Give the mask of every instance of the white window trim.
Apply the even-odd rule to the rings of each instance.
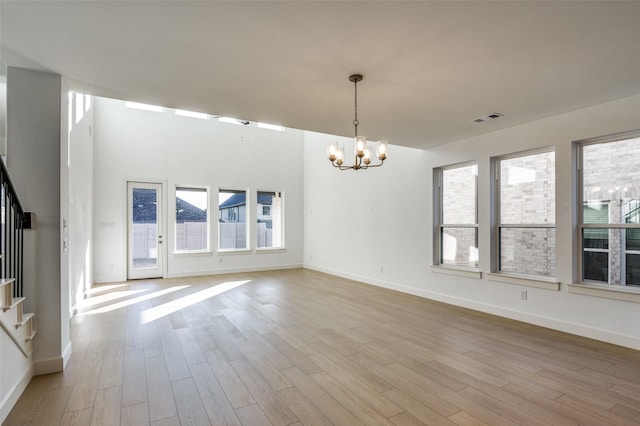
[[[519,285],[525,285],[556,290],[560,290],[560,284],[555,277],[550,277],[539,275],[522,274],[500,270],[500,229],[505,228],[552,228],[557,230],[556,223],[534,224],[508,224],[500,222],[501,197],[500,186],[501,180],[500,165],[501,161],[511,159],[553,152],[555,153],[555,146],[547,146],[536,149],[516,152],[491,158],[491,195],[493,198],[493,203],[491,213],[491,248],[490,252],[491,258],[491,272],[487,273],[487,278],[493,281],[497,281]],[[547,283],[552,283],[552,285],[547,285]]]
[[[269,253],[282,253],[287,252],[287,248],[285,247],[263,247],[261,248],[256,248],[256,253],[262,254]]]
[[[239,249],[218,249],[216,253],[218,255],[226,255],[245,254],[251,254],[252,250],[248,248],[241,248]]]
[[[277,191],[269,190],[257,189],[255,193],[255,199],[257,205],[258,194],[262,192],[263,193],[273,193],[278,194],[281,199],[281,216],[280,218],[282,223],[281,236],[282,245],[277,247],[257,247],[257,240],[256,243],[256,253],[265,252],[271,253],[280,251],[282,252],[286,251],[285,225],[286,219],[285,214],[286,202],[285,191]],[[261,216],[261,217],[273,219],[273,210],[270,205],[270,212],[269,216]],[[254,237],[257,239],[256,235],[258,231],[254,230]],[[257,218],[253,221],[256,227],[257,225]]]
[[[577,224],[577,249],[575,253],[577,269],[573,280],[576,284],[568,284],[569,293],[582,294],[613,299],[640,302],[640,296],[636,297],[636,294],[640,294],[640,287],[590,281],[583,280],[583,254],[585,250],[583,246],[583,230],[590,228],[618,228],[627,229],[640,227],[638,224],[584,224],[583,209],[584,202],[583,191],[582,148],[587,145],[615,142],[640,137],[640,130],[621,132],[604,136],[573,141],[576,177],[574,185],[576,205],[573,207],[577,210],[574,216]],[[624,293],[631,296],[619,296]],[[609,249],[604,250],[609,253]]]
[[[173,252],[173,256],[177,258],[186,257],[199,257],[212,256],[214,252],[211,250],[196,250],[192,251],[175,251]]]
[[[431,272],[449,275],[458,276],[476,279],[482,279],[482,272],[476,268],[469,268],[457,267],[446,265],[432,265],[430,268]]]
[[[476,228],[476,244],[479,245],[477,240],[479,231],[478,216],[478,176],[477,171],[475,177],[475,224],[443,224],[442,215],[443,217],[443,186],[442,184],[444,171],[472,166],[478,167],[477,161],[474,160],[435,168],[433,170],[434,174],[433,203],[434,208],[433,221],[433,264],[431,267],[432,272],[441,273],[449,273],[445,271],[450,271],[450,275],[466,276],[473,278],[481,278],[482,275],[479,268],[479,260],[477,267],[469,267],[458,265],[451,265],[442,263],[442,255],[441,251],[442,245],[442,228]]]
[[[173,232],[174,236],[173,253],[174,257],[183,257],[205,255],[211,255],[213,252],[211,242],[211,194],[210,187],[205,185],[180,185],[176,184],[174,188],[174,197],[173,220],[174,231]],[[207,200],[207,249],[191,250],[180,250],[176,249],[177,239],[177,215],[175,210],[175,206],[177,202],[177,193],[178,189],[183,189],[190,190],[188,189],[206,190]]]
[[[250,234],[251,230],[250,221],[251,223],[251,214],[252,204],[250,201],[250,196],[251,192],[249,188],[243,189],[233,189],[233,186],[220,186],[218,188],[216,200],[219,200],[219,195],[221,192],[236,191],[245,191],[245,221],[247,241],[246,247],[242,248],[226,249],[220,248],[220,236],[219,201],[216,201],[216,248],[217,246],[216,252],[219,254],[239,254],[252,253],[251,246],[253,239]]]
[[[590,282],[583,282],[576,284],[568,284],[568,293],[586,295],[596,297],[612,299],[631,302],[640,303],[640,288],[613,284],[594,284]]]
[[[499,282],[523,286],[532,287],[556,291],[560,291],[561,287],[561,283],[554,278],[539,276],[533,276],[529,275],[500,272],[493,273],[487,273],[486,276],[489,281]]]

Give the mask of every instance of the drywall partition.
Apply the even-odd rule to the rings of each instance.
[[[7,104],[7,165],[13,182],[24,208],[35,213],[34,229],[24,232],[25,257],[24,262],[24,277],[25,311],[35,313],[38,329],[31,358],[25,361],[23,354],[5,353],[3,340],[2,358],[3,369],[1,374],[3,406],[10,396],[4,393],[7,389],[14,396],[19,395],[28,382],[32,373],[41,374],[62,370],[64,364],[63,351],[69,346],[68,333],[63,331],[63,326],[68,324],[68,316],[64,312],[63,304],[66,299],[61,293],[60,266],[60,166],[61,76],[10,67],[8,71]]]
[[[259,128],[254,123],[243,125],[220,122],[214,118],[205,120],[176,114],[172,109],[156,112],[127,108],[123,101],[95,97],[94,170],[94,183],[93,188],[94,210],[93,253],[95,282],[112,282],[126,280],[126,181],[162,182],[165,202],[164,215],[166,225],[163,234],[166,257],[164,277],[176,277],[242,271],[300,267],[302,263],[302,233],[303,179],[302,168],[303,132],[289,129],[283,132]],[[254,225],[250,227],[250,250],[230,254],[217,252],[218,188],[248,190],[251,208],[249,214],[250,224],[255,222],[257,213],[253,199],[257,191],[282,191],[284,195],[285,213],[285,250],[255,251]],[[183,254],[175,252],[175,188],[183,186],[208,187],[210,196],[210,253]]]
[[[363,172],[336,172],[321,153],[332,138],[325,135],[308,134],[305,145],[305,266],[366,282],[441,301],[635,348],[640,348],[640,330],[637,326],[638,303],[577,294],[569,291],[567,286],[574,278],[574,227],[572,141],[632,130],[640,128],[637,118],[640,111],[640,95],[620,100],[451,143],[421,152],[412,152],[392,146],[385,167]],[[431,270],[433,255],[432,170],[437,167],[470,161],[478,162],[478,205],[480,268],[485,273],[490,271],[490,157],[551,146],[556,148],[556,183],[557,281],[562,283],[559,291],[490,281],[485,274],[480,279],[440,273]],[[383,202],[381,186],[391,193],[386,208],[377,208],[376,202]],[[527,300],[521,300],[521,289],[528,292]],[[324,205],[333,205],[331,212],[323,211]]]

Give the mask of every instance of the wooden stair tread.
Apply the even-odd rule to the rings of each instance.
[[[0,279],[0,286],[3,286],[8,285],[14,282],[15,282],[15,278],[4,278]]]
[[[15,278],[0,278],[0,326],[14,342],[26,357],[30,356],[33,350],[33,340],[37,333],[36,328],[35,315],[32,313],[24,313],[22,302],[27,299],[24,297],[13,297]]]
[[[12,298],[11,303],[11,304],[3,306],[2,307],[3,310],[6,311],[16,306],[23,301],[27,299],[24,297],[18,297],[16,298]]]
[[[33,340],[38,331],[34,330],[33,330],[30,336],[25,336],[25,342],[27,342]]]
[[[34,317],[34,314],[32,313],[24,313],[22,316],[22,321],[17,322],[15,325],[16,329],[17,328],[24,326],[30,319]]]

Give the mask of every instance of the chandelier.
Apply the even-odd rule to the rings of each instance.
[[[376,164],[371,164],[371,158],[372,154],[371,149],[368,145],[366,137],[358,134],[358,127],[359,123],[357,113],[357,83],[363,80],[363,76],[359,74],[354,74],[349,76],[349,80],[354,83],[354,118],[353,122],[355,130],[355,157],[353,165],[343,165],[344,161],[344,148],[339,147],[337,142],[331,143],[327,149],[327,155],[333,166],[342,170],[346,170],[351,169],[355,170],[366,169],[370,167],[378,167],[382,165],[387,156],[388,148],[388,142],[385,140],[380,140],[377,144],[376,154],[381,163]]]

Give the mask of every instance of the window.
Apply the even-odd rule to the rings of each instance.
[[[555,152],[549,151],[537,153],[499,158],[494,163],[496,178],[496,232],[493,261],[495,271],[545,277],[555,277],[556,248],[555,217]]]
[[[588,280],[607,281],[608,277],[609,239],[608,229],[598,228],[587,228],[582,231],[583,239],[584,264],[585,266],[583,278]],[[596,224],[605,224],[609,222],[609,203],[603,202],[590,202],[583,205],[583,218],[585,223]]]
[[[474,268],[478,268],[478,235],[477,212],[477,164],[468,164],[436,169],[434,179],[438,186],[436,203],[439,207],[437,218],[437,234],[435,239],[438,245],[436,252],[438,257],[434,263],[444,266],[454,266]]]
[[[272,130],[277,131],[284,132],[285,130],[286,129],[282,126],[265,123],[258,122],[257,125],[257,127],[264,129]]]
[[[174,110],[175,115],[205,120],[209,120],[209,115],[205,113],[196,112],[187,110],[175,109],[177,110]]]
[[[257,191],[257,223],[256,248],[280,248],[284,247],[283,240],[283,205],[281,192],[265,192]]]
[[[636,134],[631,137],[627,134],[623,136],[604,138],[579,143],[579,193],[580,251],[581,281],[591,281],[630,286],[640,286],[640,137]]]
[[[179,252],[188,251],[205,251],[209,250],[209,233],[208,198],[208,190],[205,188],[197,188],[177,187],[175,200],[176,204],[175,243],[175,250]]]
[[[164,112],[164,108],[161,106],[146,104],[134,102],[125,102],[125,106],[128,108],[154,112]]]
[[[233,190],[219,189],[219,205],[218,209],[219,223],[219,250],[248,249],[247,226],[247,191],[243,190]]]

